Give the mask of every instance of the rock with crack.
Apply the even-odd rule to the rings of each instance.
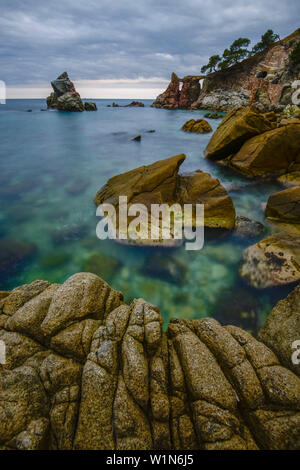
[[[184,175],[179,175],[179,168],[185,159],[185,155],[181,154],[164,160],[158,161],[150,165],[140,167],[125,173],[113,177],[99,190],[94,199],[95,205],[110,203],[119,211],[127,208],[119,205],[119,197],[126,196],[129,211],[132,204],[142,204],[145,223],[138,239],[131,237],[129,228],[133,217],[128,217],[127,225],[123,228],[119,222],[118,213],[116,221],[118,241],[125,243],[156,246],[178,246],[183,240],[174,237],[174,220],[171,224],[171,239],[164,239],[161,232],[156,240],[152,235],[151,230],[155,219],[156,226],[165,227],[164,222],[158,217],[150,219],[152,205],[168,204],[170,208],[174,203],[178,220],[183,220],[184,215],[184,204],[189,204],[194,207],[192,217],[186,217],[187,225],[196,227],[195,204],[204,204],[204,228],[214,230],[218,233],[233,229],[235,222],[235,210],[231,199],[224,188],[217,179],[212,178],[209,174],[198,170],[192,173]]]
[[[64,111],[73,111],[80,112],[84,111],[85,107],[78,92],[75,89],[74,84],[70,80],[66,71],[55,80],[50,83],[54,91],[47,97],[46,101],[48,107]]]
[[[39,281],[17,288],[0,301],[0,338],[7,347],[7,363],[0,366],[0,449],[28,449],[159,450],[228,449],[297,449],[300,445],[300,379],[291,371],[281,365],[276,355],[266,346],[241,329],[233,326],[223,327],[212,318],[189,321],[173,319],[164,333],[162,327],[162,318],[157,308],[141,299],[135,300],[130,305],[122,304],[122,296],[94,274],[80,273],[73,276],[62,285],[52,285],[45,281]]]
[[[300,238],[283,232],[270,236],[249,247],[244,251],[242,264],[240,270],[241,277],[249,284],[257,288],[262,288],[275,287],[293,283],[300,280]]]

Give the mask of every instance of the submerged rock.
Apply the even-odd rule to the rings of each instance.
[[[269,197],[266,208],[265,214],[267,218],[280,222],[295,223],[300,223],[300,186],[296,186],[273,194]]]
[[[253,221],[250,219],[244,216],[237,216],[236,219],[235,226],[234,235],[240,238],[245,238],[245,239],[258,237],[264,230],[264,225],[257,221]]]
[[[132,101],[132,102],[124,106],[125,107],[143,107],[145,106],[144,103],[137,101]]]
[[[300,280],[300,238],[283,232],[278,234],[270,236],[247,248],[243,254],[243,261],[240,270],[241,277],[251,285],[257,288],[264,288],[280,286],[296,282]]]
[[[223,115],[216,113],[207,113],[203,116],[206,118],[213,119],[219,119],[224,117]]]
[[[5,449],[24,449],[163,450],[186,450],[298,449],[300,437],[300,378],[287,368],[283,367],[272,350],[238,327],[232,326],[223,327],[212,318],[189,321],[173,319],[164,333],[162,327],[162,318],[157,308],[141,299],[135,300],[129,305],[122,303],[122,296],[94,274],[78,273],[61,285],[40,281],[15,289],[0,302],[0,339],[6,344],[7,362],[1,366],[0,383],[0,448]]]
[[[130,140],[134,141],[141,141],[141,135],[138,135],[136,136]]]
[[[182,126],[182,130],[184,131],[200,133],[207,133],[212,132],[212,128],[208,122],[203,119],[197,119],[199,120],[192,119],[188,121]]]
[[[73,111],[80,112],[85,110],[84,105],[78,92],[76,92],[74,85],[70,80],[66,71],[55,80],[51,82],[52,87],[54,91],[51,95],[46,98],[48,108],[54,108],[59,110],[68,111]]]
[[[256,112],[247,106],[246,108],[235,108],[225,116],[221,123],[213,135],[204,152],[204,157],[215,160],[227,158],[238,151],[244,143],[252,137],[267,131],[271,129],[271,123],[263,115]]]
[[[181,207],[185,204],[204,204],[204,224],[206,228],[231,230],[235,223],[235,210],[231,199],[218,180],[199,170],[187,175],[178,175],[179,168],[185,159],[185,155],[181,154],[164,160],[158,161],[150,165],[141,167],[113,177],[99,190],[94,199],[96,206],[106,202],[112,204],[118,209],[119,196],[127,196],[128,207],[134,203],[144,204],[147,210],[146,216],[151,213],[151,205],[166,203],[170,205],[178,203]],[[151,239],[151,219],[148,217],[148,239],[142,237],[138,240],[129,239],[129,243],[152,245],[177,246],[182,240],[155,240]],[[195,226],[195,214],[192,215],[191,226]],[[127,240],[127,227],[125,236]]]
[[[107,282],[110,282],[119,270],[121,266],[120,261],[113,257],[109,256],[99,253],[92,253],[89,257],[83,264],[83,271],[92,273],[97,275],[103,279]]]
[[[88,227],[86,225],[82,224],[83,225],[68,225],[63,227],[63,228],[55,230],[51,235],[52,240],[54,244],[58,244],[67,243],[67,242],[77,240],[82,238],[85,237],[88,231]]]
[[[87,111],[97,111],[97,106],[95,102],[85,102],[84,105],[84,109]]]

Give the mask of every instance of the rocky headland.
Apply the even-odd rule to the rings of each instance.
[[[157,97],[152,106],[159,108],[173,109],[184,108],[227,111],[237,106],[255,106],[259,111],[282,110],[287,105],[291,104],[291,97],[295,90],[292,86],[293,82],[299,78],[300,68],[291,65],[289,58],[291,53],[300,39],[300,30],[298,29],[292,34],[242,62],[225,69],[207,75],[189,76],[179,79],[175,73],[172,74],[171,81],[166,91]],[[199,83],[203,78],[202,88]],[[179,88],[182,81],[182,89]]]

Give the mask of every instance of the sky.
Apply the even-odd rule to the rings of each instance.
[[[271,28],[283,38],[300,27],[299,0],[246,0],[62,0],[1,0],[0,35],[0,80],[5,81],[8,98],[45,98],[51,91],[50,81],[66,70],[83,98],[123,98],[152,99],[165,89],[173,70],[180,76],[200,73],[200,69],[212,54],[220,53],[238,37],[248,37],[254,45],[266,30]]]

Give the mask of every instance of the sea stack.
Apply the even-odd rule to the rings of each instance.
[[[73,83],[69,79],[67,72],[63,72],[57,79],[52,81],[51,85],[54,91],[48,96],[46,100],[48,108],[52,108],[65,111],[69,111],[82,112],[85,108],[80,96],[80,95],[76,90]]]

